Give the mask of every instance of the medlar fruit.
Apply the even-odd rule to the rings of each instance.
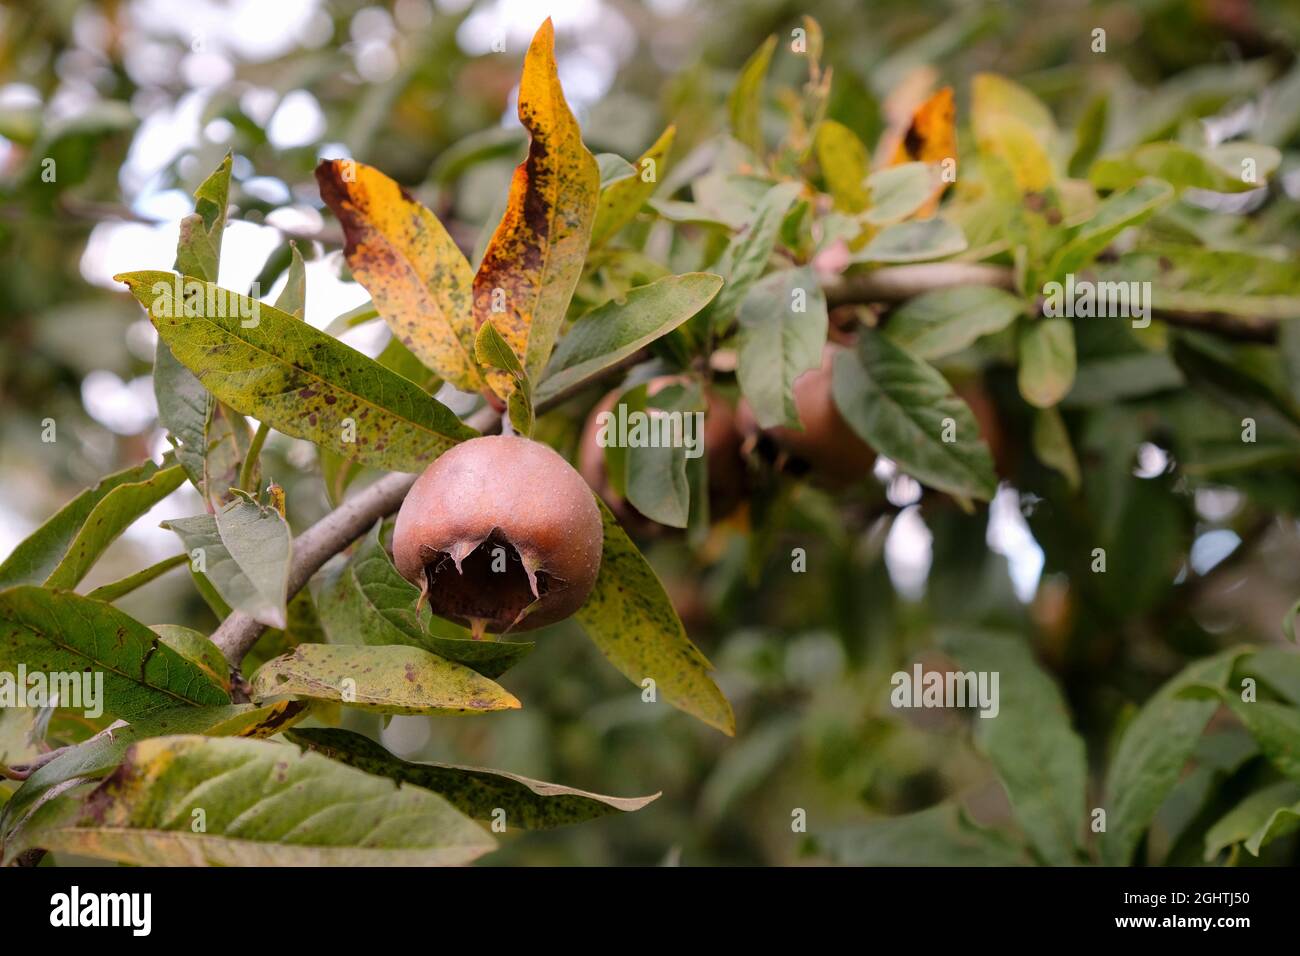
[[[812,480],[832,488],[842,488],[870,477],[876,454],[844,420],[835,404],[831,388],[833,360],[843,347],[828,342],[824,347],[820,367],[805,372],[796,379],[793,388],[796,410],[803,430],[783,426],[761,429],[748,402],[741,401],[737,415],[742,432],[756,440],[760,453],[780,460],[785,469],[796,475],[808,475]]]
[[[433,462],[415,482],[398,512],[393,541],[395,565],[404,578],[420,587],[434,613],[470,628],[477,639],[487,633],[529,630],[564,619],[582,607],[594,584],[602,560],[603,518],[589,488],[572,466],[549,446],[521,437],[496,435],[472,439],[455,446]]]
[[[703,421],[703,449],[707,460],[709,511],[711,519],[725,518],[736,510],[746,494],[747,471],[741,452],[742,437],[736,425],[736,416],[729,402],[711,390],[705,389],[706,410]],[[578,470],[590,486],[597,492],[623,524],[640,533],[649,533],[660,526],[643,516],[612,489],[606,468],[605,450],[597,440],[601,414],[614,411],[622,390],[616,389],[606,395],[592,410],[585,423],[578,450]],[[665,375],[647,381],[647,395],[652,396],[671,386],[690,384],[685,376]]]

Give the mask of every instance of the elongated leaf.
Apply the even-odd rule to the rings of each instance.
[[[575,322],[560,342],[537,392],[538,401],[544,401],[571,388],[632,355],[645,346],[675,329],[699,312],[716,296],[723,283],[721,277],[708,273],[688,273],[667,277],[632,289],[620,300],[613,300],[591,311]]]
[[[29,669],[47,672],[103,672],[104,713],[130,721],[175,704],[229,704],[229,694],[194,663],[170,648],[158,635],[110,605],[67,592],[22,586],[0,593],[0,660],[9,671],[24,663]]]
[[[513,383],[508,400],[508,412],[510,423],[517,433],[526,437],[531,436],[535,417],[532,390],[529,378],[514,351],[491,322],[485,322],[480,326],[475,342],[475,359],[484,369],[497,370],[506,374]]]
[[[912,162],[894,166],[875,172],[868,178],[867,183],[871,198],[871,204],[864,217],[868,223],[880,226],[898,222],[916,213],[927,204],[935,192],[936,183],[941,183],[936,168],[927,163]]]
[[[161,272],[137,272],[117,276],[150,313],[150,317],[175,354],[219,399],[291,436],[317,442],[350,459],[389,470],[418,471],[452,445],[476,433],[415,385],[333,338],[272,307],[219,288]],[[184,281],[181,296],[174,290]]]
[[[1300,825],[1300,784],[1292,780],[1283,780],[1255,791],[1217,821],[1206,833],[1204,858],[1207,863],[1213,863],[1221,851],[1236,843],[1245,844],[1249,852],[1257,856],[1260,848],[1264,843]]]
[[[178,554],[154,564],[117,581],[98,587],[87,593],[87,597],[110,603],[156,579],[170,570],[188,562],[189,558],[187,554]]]
[[[593,249],[602,246],[632,220],[654,193],[664,172],[666,159],[671,149],[675,135],[675,127],[670,125],[635,163],[632,175],[610,182],[601,189],[589,246]]]
[[[1242,701],[1239,695],[1226,690],[1222,695],[1224,701],[1252,735],[1265,755],[1280,771],[1293,780],[1300,781],[1300,708],[1270,701]]]
[[[712,665],[690,641],[657,575],[603,503],[597,498],[604,524],[604,540],[600,572],[589,599],[575,616],[584,631],[613,665],[639,687],[646,678],[654,679],[656,694],[672,705],[730,736],[735,733],[735,721],[730,704],[709,675]]]
[[[953,255],[966,249],[967,241],[961,229],[953,223],[940,217],[930,219],[901,222],[885,227],[851,258],[855,262],[902,263],[930,260]]]
[[[184,218],[181,222],[175,267],[178,272],[211,282],[217,282],[221,247],[226,221],[229,187],[233,160],[232,154],[228,153],[219,165],[200,185],[193,195],[196,201],[194,213]]]
[[[305,264],[296,243],[291,241],[290,246],[291,257],[285,286],[274,304],[276,308],[299,319],[304,318],[306,299],[306,283]]]
[[[69,589],[77,585],[112,542],[140,517],[184,482],[186,473],[178,465],[159,470],[142,481],[121,484],[108,493],[92,510],[63,557],[45,582],[47,587]]]
[[[742,392],[749,401],[760,426],[767,427],[782,425],[801,428],[794,397],[794,382],[805,372],[820,366],[828,328],[828,316],[825,298],[816,277],[809,267],[773,272],[754,286],[739,308],[738,360],[737,373]]]
[[[1179,192],[1189,187],[1220,192],[1239,192],[1260,188],[1280,164],[1281,154],[1272,146],[1236,141],[1212,149],[1200,150],[1175,142],[1146,143],[1124,154],[1105,156],[1094,163],[1089,172],[1089,179],[1096,188],[1104,190],[1124,189],[1146,176],[1164,180]]]
[[[426,607],[417,615],[418,589],[398,573],[380,540],[381,522],[377,522],[350,559],[320,592],[320,613],[322,624],[332,644],[405,645],[424,649],[446,659],[460,663],[490,679],[499,676],[529,653],[536,646],[531,642],[472,640],[467,630],[431,617]],[[430,633],[431,622],[450,633],[464,636]]]
[[[1025,309],[1024,303],[1016,296],[1007,291],[986,286],[957,286],[924,293],[905,302],[891,314],[883,330],[889,338],[920,358],[928,360],[942,358],[965,349],[981,337],[998,332],[1010,325]]]
[[[1027,865],[1031,862],[1024,850],[1010,842],[1003,834],[974,825],[956,804],[945,803],[917,813],[875,820],[863,825],[817,836],[817,846],[837,863],[853,866],[1006,866]]]
[[[1123,230],[1139,224],[1173,200],[1174,190],[1166,183],[1155,180],[1142,180],[1126,191],[1112,195],[1101,203],[1092,217],[1073,231],[1069,240],[1055,253],[1047,271],[1048,278],[1063,281],[1065,274],[1076,272],[1094,259]]]
[[[483,385],[473,358],[474,326],[472,303],[473,274],[467,260],[435,215],[394,181],[373,167],[350,160],[325,160],[315,169],[322,198],[345,229],[345,257],[354,276],[371,294],[373,304],[397,339],[423,363],[458,388],[473,392]]]
[[[1055,408],[1037,410],[1034,421],[1033,444],[1035,454],[1042,463],[1060,472],[1066,479],[1071,489],[1077,490],[1081,483],[1081,474],[1078,460],[1070,441],[1070,436],[1059,411]]]
[[[727,282],[712,303],[709,313],[715,326],[729,322],[751,288],[765,270],[779,233],[782,221],[802,186],[795,182],[782,182],[773,186],[764,194],[746,231],[732,240],[719,264]]]
[[[477,325],[491,320],[522,361],[529,376],[537,381],[551,354],[587,252],[599,189],[599,174],[595,160],[582,142],[581,131],[566,102],[556,72],[553,27],[549,17],[536,32],[525,58],[519,96],[518,116],[532,137],[527,159],[515,169],[505,213],[489,243],[473,283],[473,308]],[[510,392],[509,377],[495,374],[488,381],[503,398]]]
[[[103,478],[93,487],[85,490],[57,512],[18,545],[0,565],[0,589],[23,584],[40,584],[46,581],[65,558],[93,510],[111,493],[119,487],[149,482],[161,470],[152,460]]]
[[[1076,352],[1074,330],[1070,320],[1061,318],[1043,318],[1023,323],[1020,331],[1018,383],[1020,392],[1027,402],[1039,408],[1050,408],[1059,403],[1072,388],[1076,369]]]
[[[466,863],[493,848],[493,838],[440,797],[420,788],[402,787],[289,745],[248,739],[180,736],[143,740],[130,747],[119,770],[82,801],[68,794],[41,806],[24,829],[25,844],[139,865],[288,865],[305,866],[450,865]]]
[[[302,644],[286,655],[266,662],[251,679],[251,695],[256,703],[285,695],[340,702],[349,706],[391,714],[477,714],[521,707],[519,701],[494,682],[462,665],[443,659],[418,648],[402,646],[368,647],[349,645]]]
[[[1000,76],[985,73],[976,75],[972,83],[972,123],[979,152],[995,156],[1008,166],[1021,193],[1040,192],[1052,184],[1055,178],[1052,153],[1056,144],[1056,127],[1050,112],[1039,100],[1022,87]]]
[[[738,80],[729,97],[728,110],[732,135],[738,141],[760,156],[765,152],[762,131],[763,86],[777,42],[775,35],[769,37],[749,59],[742,68]]]
[[[210,681],[229,693],[230,689],[230,666],[218,648],[206,636],[195,630],[183,626],[166,624],[150,626],[150,630],[159,635],[163,643],[200,668]]]
[[[500,771],[433,763],[412,763],[398,758],[367,737],[344,730],[314,728],[291,732],[289,740],[364,772],[427,789],[442,796],[463,813],[475,820],[492,821],[497,810],[505,811],[504,824],[508,829],[543,830],[578,823],[615,813],[637,811],[655,800],[660,794],[630,798],[609,797]]]
[[[991,453],[979,434],[979,427],[969,407],[955,393],[939,372],[880,334],[862,334],[856,353],[846,350],[835,356],[831,386],[836,406],[852,429],[878,452],[889,457],[923,483],[958,496],[991,500],[997,484]]]
[[[94,737],[65,751],[33,772],[13,796],[0,815],[0,835],[8,833],[52,787],[76,778],[100,777],[117,766],[130,746],[141,739],[177,734],[202,734],[206,736],[235,736],[265,738],[288,729],[309,714],[309,705],[296,701],[284,701],[270,705],[236,704],[213,706],[176,706],[157,711],[101,736]]]
[[[1087,770],[1084,743],[1072,727],[1066,703],[1055,683],[1038,665],[1027,642],[1017,637],[985,632],[962,631],[948,634],[942,642],[966,671],[999,673],[998,713],[994,717],[974,719],[976,740],[997,769],[1017,819],[1037,851],[1050,865],[1072,865],[1080,860],[1085,819],[1085,793]]]
[[[1105,787],[1106,829],[1100,837],[1101,862],[1107,866],[1129,865],[1138,842],[1170,790],[1174,787],[1200,735],[1219,704],[1216,700],[1180,699],[1180,693],[1193,684],[1224,685],[1242,651],[1234,649],[1191,664],[1159,689],[1128,725],[1107,773]]]
[[[866,147],[852,130],[836,121],[827,119],[818,126],[814,141],[818,162],[828,190],[834,201],[836,209],[855,215],[866,210],[872,199],[866,181],[870,166],[870,157]]]
[[[290,532],[284,520],[274,508],[264,508],[246,497],[239,497],[215,516],[201,515],[164,522],[162,526],[177,533],[190,553],[192,566],[200,558],[203,565],[199,569],[229,606],[243,612],[269,627],[284,628],[286,619],[287,583],[291,552]]]
[[[687,472],[688,462],[686,445],[689,441],[699,451],[704,440],[703,417],[707,407],[698,388],[668,387],[648,397],[646,386],[636,387],[634,396],[624,396],[623,403],[627,406],[629,416],[637,412],[672,423],[674,416],[681,416],[682,430],[680,436],[672,435],[674,425],[663,425],[671,439],[668,443],[634,445],[625,449],[622,457],[624,478],[621,484],[630,503],[641,513],[659,523],[672,527],[686,528],[690,514],[690,488]]]

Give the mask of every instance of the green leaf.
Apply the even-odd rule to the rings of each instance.
[[[776,271],[757,283],[743,301],[738,312],[739,328],[737,340],[737,375],[742,392],[748,400],[760,425],[766,428],[780,425],[801,428],[793,390],[795,381],[805,372],[820,366],[828,328],[827,304],[819,283],[810,267]]]
[[[398,758],[370,739],[345,730],[313,728],[290,732],[288,739],[334,760],[366,772],[435,792],[472,819],[492,822],[498,809],[505,812],[504,824],[507,829],[544,830],[582,822],[615,813],[637,811],[655,800],[660,794],[631,798],[609,797],[500,771],[433,763],[413,763]]]
[[[1026,853],[998,832],[980,827],[971,822],[956,803],[944,803],[916,813],[881,819],[836,832],[817,835],[816,845],[836,863],[851,866],[1009,866],[1028,865],[1030,861]]]
[[[1058,471],[1065,477],[1070,488],[1077,491],[1081,484],[1081,475],[1078,461],[1070,441],[1070,436],[1059,411],[1055,408],[1036,410],[1033,431],[1033,445],[1035,454],[1042,463]]]
[[[1233,649],[1193,663],[1161,687],[1128,724],[1107,773],[1104,790],[1108,824],[1100,839],[1101,863],[1110,867],[1130,864],[1134,850],[1162,803],[1179,779],[1184,766],[1219,703],[1215,700],[1193,700],[1180,698],[1181,692],[1194,684],[1224,685],[1242,651]]]
[[[271,705],[235,704],[211,706],[176,706],[153,712],[107,734],[95,736],[63,752],[33,772],[0,812],[0,836],[6,836],[52,787],[77,778],[93,778],[101,776],[117,766],[130,746],[139,740],[160,736],[195,733],[207,736],[238,736],[260,738],[276,734],[292,726],[307,715],[309,706],[292,700]]]
[[[472,640],[467,630],[431,616],[426,608],[416,614],[419,590],[398,573],[380,539],[382,522],[376,522],[350,559],[320,592],[320,617],[332,644],[403,645],[422,648],[446,659],[460,663],[489,678],[498,677],[533,650],[535,644],[531,642]],[[452,636],[430,633],[429,626],[434,623],[449,633],[463,636]]]
[[[966,631],[947,635],[941,642],[966,671],[999,673],[998,713],[992,717],[979,716],[974,720],[976,741],[999,773],[1017,820],[1042,858],[1051,865],[1071,865],[1080,861],[1086,812],[1085,801],[1087,770],[1084,742],[1073,729],[1065,700],[1053,680],[1039,667],[1028,644],[1021,638],[983,631]]]
[[[591,235],[590,249],[596,249],[603,245],[631,221],[655,192],[663,172],[663,168],[675,136],[675,127],[670,125],[631,168],[631,174],[606,183],[602,175],[602,185]]]
[[[276,308],[299,319],[303,319],[305,310],[306,285],[305,264],[296,244],[296,242],[290,241],[291,261],[288,271],[286,284],[274,304]],[[216,281],[214,276],[210,281]]]
[[[770,188],[759,202],[752,222],[744,232],[732,240],[719,263],[720,270],[726,278],[726,283],[713,302],[709,312],[715,327],[729,322],[753,285],[764,272],[774,247],[785,214],[803,187],[797,182],[782,182]]]
[[[928,202],[934,194],[937,177],[935,169],[930,164],[921,162],[909,162],[876,171],[869,176],[867,184],[872,202],[864,217],[866,222],[879,227],[902,221],[913,214]]]
[[[119,487],[147,483],[162,470],[150,460],[106,477],[94,486],[82,492],[16,546],[0,566],[0,589],[23,584],[40,584],[46,581],[65,558],[94,509]]]
[[[723,286],[721,277],[707,273],[688,273],[667,277],[629,290],[622,300],[613,300],[591,311],[575,322],[560,342],[537,392],[538,401],[543,402],[591,378],[677,328],[705,307]]]
[[[1073,384],[1077,362],[1073,324],[1066,318],[1040,318],[1022,323],[1018,340],[1019,358],[1018,381],[1020,393],[1028,403],[1039,408],[1050,408],[1058,404],[1070,390]]]
[[[883,330],[889,338],[918,357],[927,360],[942,358],[965,349],[981,337],[1001,331],[1024,312],[1025,306],[1020,298],[1005,290],[984,286],[958,286],[926,292],[909,300],[892,312]]]
[[[137,272],[117,276],[146,308],[162,339],[219,399],[286,434],[327,446],[347,458],[388,470],[419,471],[451,445],[477,434],[417,386],[353,349],[277,309],[214,286],[162,272]],[[206,315],[209,301],[223,314]],[[347,440],[355,428],[355,441]]]
[[[216,169],[203,181],[195,192],[195,212],[181,221],[175,267],[178,272],[211,282],[217,282],[221,247],[225,226],[233,155],[228,152]]]
[[[974,76],[971,95],[972,125],[979,153],[1000,160],[1011,174],[1016,188],[1021,194],[1044,192],[1055,180],[1053,154],[1057,146],[1057,131],[1052,115],[1045,105],[1026,89],[1007,79],[989,72]]]
[[[242,495],[213,516],[207,514],[163,522],[161,526],[178,534],[191,556],[192,565],[201,557],[201,571],[227,604],[269,627],[284,628],[286,619],[287,585],[292,546],[288,526],[275,508],[261,506],[247,495]]]
[[[997,485],[991,453],[980,435],[974,415],[939,372],[880,334],[868,332],[861,335],[856,352],[845,350],[835,356],[832,375],[832,390],[835,404],[850,427],[879,453],[888,456],[919,481],[956,496],[991,500]]]
[[[514,387],[510,390],[507,405],[510,422],[516,432],[526,437],[531,436],[535,418],[532,390],[528,375],[509,344],[490,321],[485,321],[479,328],[475,341],[475,358],[480,366],[505,372],[514,383]]]
[[[339,702],[355,708],[393,714],[479,714],[521,707],[518,700],[491,680],[462,665],[441,658],[418,648],[398,645],[377,647],[342,645],[301,644],[288,654],[263,664],[250,681],[250,695],[256,703],[287,696]]]
[[[864,212],[870,204],[872,197],[866,181],[870,166],[870,157],[866,147],[853,131],[835,120],[825,119],[818,126],[814,142],[818,163],[836,209],[854,215]]]
[[[1300,707],[1268,701],[1243,701],[1237,692],[1224,690],[1222,694],[1223,701],[1241,721],[1259,745],[1261,751],[1282,773],[1293,780],[1300,781]]]
[[[1222,851],[1233,844],[1243,843],[1252,854],[1257,856],[1263,844],[1300,826],[1300,783],[1290,780],[1283,780],[1257,790],[1239,803],[1218,820],[1206,833],[1204,858],[1207,863],[1213,863]]]
[[[188,562],[190,557],[186,554],[179,554],[163,560],[119,580],[94,589],[88,592],[86,596],[93,599],[110,603],[156,579],[170,570]]]
[[[758,155],[763,155],[764,145],[762,130],[763,86],[777,42],[775,35],[768,37],[763,44],[749,59],[742,68],[737,82],[728,99],[728,110],[731,131],[734,138]]]
[[[201,495],[215,503],[223,501],[227,489],[235,484],[249,440],[247,423],[244,419],[219,404],[194,374],[177,360],[161,337],[156,345],[153,378],[154,390],[159,412],[159,422],[167,431],[177,460]]]
[[[24,829],[24,845],[138,865],[306,866],[453,865],[466,863],[494,848],[493,838],[440,797],[420,788],[400,786],[289,745],[248,739],[176,736],[139,741],[129,749],[119,770],[83,800],[65,794],[41,806]],[[196,833],[196,812],[201,810],[204,828]],[[20,847],[6,848],[11,857]]]
[[[670,386],[650,397],[644,385],[636,388],[633,396],[623,398],[630,417],[634,413],[644,413],[650,422],[658,418],[668,424],[656,425],[672,440],[659,444],[634,444],[622,451],[623,480],[619,485],[637,511],[659,523],[678,528],[687,527],[690,510],[690,490],[687,475],[687,438],[702,453],[704,437],[703,416],[706,406],[700,389]],[[680,435],[674,435],[673,416],[680,416],[682,427]],[[701,423],[699,427],[693,427],[692,422]]]
[[[190,628],[178,625],[153,625],[149,628],[159,636],[164,644],[198,667],[210,681],[230,693],[230,666],[220,650],[208,637]]]
[[[95,505],[60,561],[46,580],[45,585],[50,588],[71,589],[81,581],[104,551],[135,521],[184,482],[186,474],[178,465],[156,471],[142,481],[125,483],[115,487]]]
[[[712,665],[689,639],[657,575],[606,506],[597,498],[604,524],[604,539],[601,567],[590,597],[575,617],[589,637],[614,666],[640,688],[647,677],[655,682],[656,694],[670,704],[730,736],[735,734],[735,719],[728,701],[709,675]]]
[[[956,254],[967,248],[967,241],[961,229],[953,223],[940,217],[930,219],[905,221],[886,226],[859,251],[853,254],[851,262],[901,263],[931,260]]]
[[[1126,191],[1114,194],[1101,203],[1091,218],[1072,230],[1069,240],[1056,251],[1046,271],[1048,278],[1063,281],[1066,274],[1077,272],[1092,261],[1124,230],[1141,223],[1173,200],[1175,191],[1167,184],[1156,180],[1142,180]]]
[[[1230,193],[1260,188],[1280,165],[1281,156],[1275,147],[1241,141],[1233,141],[1214,148],[1200,150],[1175,142],[1145,143],[1124,154],[1105,156],[1094,163],[1089,173],[1089,179],[1096,188],[1102,190],[1123,190],[1147,175],[1165,181],[1180,192],[1188,187]]]
[[[103,672],[104,712],[130,721],[174,704],[229,704],[229,695],[198,666],[166,645],[158,635],[110,605],[68,592],[21,586],[0,593],[0,661],[10,670],[24,663],[29,669],[47,672]]]

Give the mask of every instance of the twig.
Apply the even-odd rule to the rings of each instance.
[[[238,487],[244,491],[256,494],[257,489],[249,486],[253,483],[253,474],[255,470],[264,444],[270,430],[269,425],[265,422],[260,422],[252,440],[238,477]]]
[[[842,277],[825,287],[827,302],[831,308],[841,305],[902,302],[928,291],[964,285],[983,285],[1006,289],[1013,288],[1012,270],[1007,267],[973,263],[946,262],[886,267],[862,274]],[[1277,324],[1276,320],[1214,312],[1166,309],[1154,309],[1152,315],[1170,325],[1206,331],[1232,340],[1269,343],[1276,340]]]

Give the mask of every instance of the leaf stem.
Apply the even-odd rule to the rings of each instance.
[[[104,585],[87,593],[86,597],[107,602],[111,602],[152,581],[173,568],[185,563],[190,558],[186,552],[172,556],[118,581]]]
[[[253,477],[262,449],[270,430],[270,426],[265,422],[260,422],[254,435],[247,454],[241,468],[238,480],[239,489],[255,494],[258,490],[251,486],[253,482]]]

